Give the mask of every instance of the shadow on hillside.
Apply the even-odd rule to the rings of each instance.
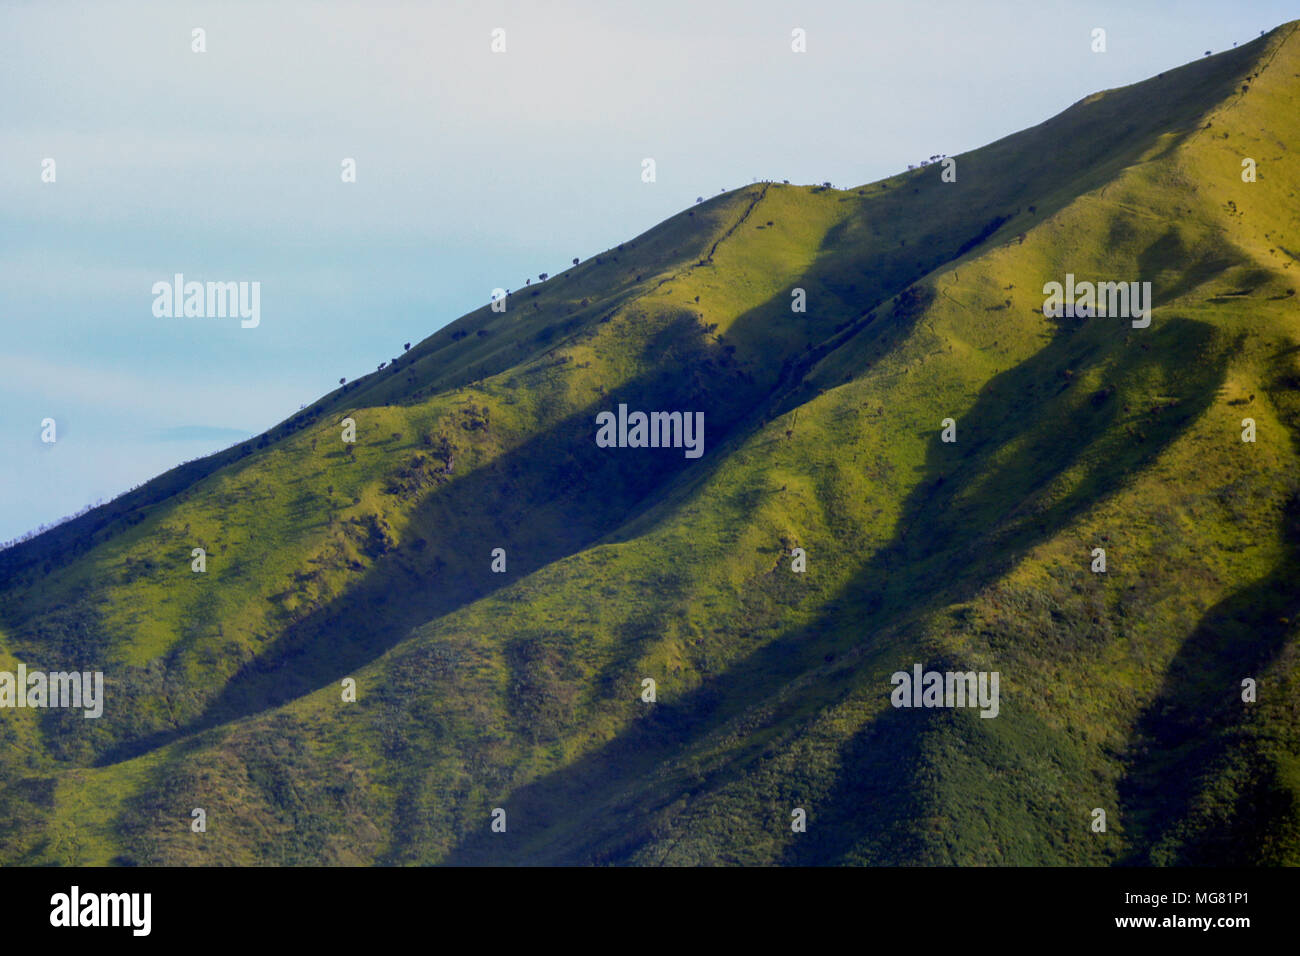
[[[473,476],[458,480],[419,506],[418,524],[450,528],[433,557],[408,546],[387,550],[354,590],[290,628],[254,665],[238,675],[200,718],[185,728],[122,745],[100,761],[120,759],[188,733],[280,703],[336,680],[406,637],[410,627],[447,612],[593,542],[623,523],[646,497],[683,473],[684,463],[637,471],[645,457],[617,455],[614,467],[590,454],[591,414],[620,400],[612,395]],[[929,455],[925,474],[906,504],[899,538],[864,567],[844,600],[871,594],[866,626],[876,629],[901,622],[926,597],[968,595],[1023,549],[1109,489],[1109,482],[1150,460],[1208,402],[1213,389],[1197,393],[1187,386],[1222,378],[1221,363],[1192,362],[1177,391],[1183,406],[1153,425],[1141,440],[1107,442],[1079,411],[1064,415],[1065,425],[1035,432],[1020,406],[1037,380],[1019,369],[1006,373],[963,419],[960,451],[938,445]],[[664,722],[652,735],[641,734],[644,756],[620,738],[583,764],[590,770],[606,762],[620,786],[630,790],[638,781],[627,767],[655,770],[671,752],[657,748],[656,738],[690,746],[753,702],[744,695],[754,689],[771,691],[770,668],[793,661],[805,668],[819,667],[835,618],[828,616],[817,625],[785,636],[742,661],[678,705],[658,705],[647,723]],[[502,518],[496,529],[511,556],[511,573],[498,582],[485,574],[486,557],[457,549],[467,518],[492,503],[524,500],[524,488],[538,492],[557,517],[558,534],[519,547],[518,529]],[[1130,93],[1122,90],[1102,98],[1091,129],[1074,130],[1072,154],[1109,168],[1129,157],[1112,149],[1115,114],[1124,117]],[[634,383],[621,392],[633,407],[691,407],[687,401],[743,404],[763,394],[729,378],[714,396],[682,398],[680,385],[654,381]],[[1065,497],[1032,512],[1021,504],[1068,468],[1078,465],[1085,475]],[[581,799],[585,778],[568,768],[522,791],[539,793],[546,788]],[[1033,460],[991,465],[988,454],[1018,437]],[[963,168],[963,183],[985,162],[988,181],[1005,174],[994,149]],[[1044,352],[1061,347],[1056,359],[1037,363],[1036,375],[1051,375],[1055,360],[1084,368],[1063,352],[1070,336],[1059,336]],[[1038,181],[1051,174],[1061,180],[1061,150],[1043,149]],[[819,692],[826,702],[860,682],[846,673]],[[1130,153],[1154,137],[1132,137],[1132,124],[1121,127]],[[1061,123],[1043,125],[1045,139],[1060,145]],[[84,524],[60,530],[46,545],[79,533]],[[467,838],[458,854],[475,857],[475,838]],[[1189,100],[1195,84],[1182,81],[1175,92]],[[1184,80],[1202,78],[1209,68],[1189,67]],[[1032,400],[1048,404],[1056,397],[1044,388]],[[1096,420],[1115,418],[1102,399]],[[1087,442],[1097,453],[1089,462],[1080,459]],[[915,568],[909,579],[895,579],[890,573]],[[710,441],[716,447],[719,431],[711,418]],[[553,459],[554,448],[580,449]],[[1140,355],[1129,371],[1139,375],[1143,367]],[[696,379],[714,373],[701,362]],[[1119,467],[1105,468],[1112,453]],[[711,355],[703,344],[696,356]]]
[[[1263,837],[1291,799],[1276,788],[1267,766],[1252,762],[1260,742],[1250,719],[1250,709],[1262,706],[1241,701],[1243,677],[1257,680],[1261,697],[1270,693],[1269,682],[1261,677],[1285,645],[1289,627],[1285,622],[1300,616],[1300,596],[1294,585],[1300,578],[1300,549],[1293,533],[1286,557],[1264,578],[1230,595],[1209,610],[1172,660],[1159,693],[1144,712],[1128,745],[1130,769],[1118,789],[1131,851],[1123,862],[1132,865],[1257,865]],[[1212,785],[1226,783],[1221,774],[1235,753],[1251,764],[1249,775],[1221,809],[1227,813],[1199,831],[1182,829],[1191,825],[1197,799]],[[1290,502],[1288,522],[1300,522],[1300,503]],[[1177,853],[1174,859],[1153,858],[1153,854]]]
[[[961,441],[955,446],[933,439],[923,477],[906,503],[898,537],[863,566],[839,599],[863,610],[861,633],[865,636],[906,625],[919,612],[969,598],[1053,530],[1059,528],[1161,453],[1210,404],[1225,374],[1226,358],[1221,349],[1213,362],[1203,357],[1214,330],[1200,323],[1170,317],[1150,331],[1151,349],[1124,346],[1122,331],[1094,326],[1062,330],[1039,353],[993,380],[959,422]],[[727,778],[725,770],[757,761],[768,745],[750,735],[730,744],[722,766],[698,777],[680,751],[704,747],[730,720],[761,702],[770,702],[798,675],[821,671],[790,699],[774,705],[773,725],[783,712],[817,715],[850,693],[877,686],[882,699],[889,694],[888,673],[934,657],[913,641],[890,650],[864,647],[878,658],[876,673],[839,664],[825,668],[826,655],[845,651],[837,615],[828,613],[807,627],[772,640],[677,702],[662,702],[624,734],[571,765],[510,793],[512,839],[505,841],[485,827],[466,836],[446,860],[452,864],[523,862],[622,862],[651,838],[655,815],[683,792],[695,798]],[[863,729],[842,750],[844,773],[818,815],[850,819],[862,794],[858,773],[888,766],[878,795],[903,804],[913,795],[900,790],[917,762],[924,715],[909,711],[878,718],[881,728],[907,729],[898,737]],[[1180,401],[1148,422],[1141,440],[1119,430],[1115,395],[1075,400],[1057,372],[1108,363],[1110,381],[1125,386],[1157,372]],[[546,809],[594,803],[604,810],[577,834],[561,826],[550,836],[537,821]],[[1070,468],[1082,472],[1071,489],[1034,508],[1034,497]],[[823,846],[837,858],[850,851],[848,834]],[[993,456],[1015,441],[1022,450],[1018,456]]]
[[[410,635],[411,630],[588,546],[621,525],[648,495],[691,468],[711,467],[709,452],[757,399],[745,375],[719,346],[710,342],[693,316],[673,319],[655,343],[670,357],[656,374],[631,382],[490,462],[427,493],[411,511],[411,532],[395,547],[357,527],[363,546],[375,548],[374,561],[344,593],[289,627],[230,680],[199,718],[184,727],[125,742],[101,754],[98,765],[120,761],[188,734],[279,705],[342,679]],[[626,401],[630,410],[707,409],[704,458],[688,460],[681,449],[602,450],[594,442],[596,412],[614,408]],[[506,548],[508,574],[490,573],[492,547]],[[169,657],[168,667],[177,666],[181,648]],[[471,439],[463,432],[455,438],[462,445]],[[417,446],[402,455],[429,452]],[[361,453],[384,454],[382,450],[366,448]]]
[[[1231,243],[1221,240],[1198,250],[1194,258],[1184,244],[1181,233],[1177,226],[1172,226],[1138,255],[1139,275],[1152,281],[1152,306],[1159,306],[1179,298],[1229,269],[1250,262],[1249,257]],[[1157,277],[1172,269],[1178,271],[1172,282],[1159,281]]]
[[[409,636],[411,630],[483,597],[533,571],[585,549],[633,520],[649,499],[679,477],[694,479],[712,470],[722,458],[716,451],[738,424],[750,425],[772,412],[771,399],[790,386],[828,349],[813,343],[832,331],[830,315],[851,314],[854,305],[826,287],[821,319],[803,323],[809,347],[776,369],[760,346],[775,309],[790,309],[783,294],[737,318],[724,339],[713,339],[692,313],[685,311],[666,321],[643,346],[643,357],[660,371],[626,384],[487,465],[432,492],[414,511],[411,526],[430,529],[424,538],[386,551],[344,594],[295,623],[236,674],[197,719],[179,727],[123,741],[100,752],[96,765],[120,762],[190,734],[276,706],[340,680]],[[633,409],[706,410],[705,454],[699,461],[685,460],[677,449],[619,453],[594,446],[594,415],[621,402]],[[887,328],[904,335],[923,310],[929,290],[919,290],[897,301]],[[831,257],[808,272],[809,287],[822,288],[826,274],[844,269],[843,259]],[[506,548],[510,574],[488,574],[491,547]],[[461,540],[484,544],[483,553],[465,553]],[[844,322],[832,345],[859,329]],[[473,523],[487,510],[490,532]],[[167,669],[175,667],[183,646],[168,656]],[[737,353],[734,339],[748,346]]]
[[[809,823],[806,833],[789,839],[778,862],[783,865],[818,866],[862,863],[864,851],[873,865],[906,865],[925,860],[926,842],[922,832],[927,811],[924,781],[920,780],[927,762],[923,748],[936,723],[953,721],[953,713],[933,710],[886,709],[862,724],[838,751],[841,770],[829,795],[808,809]]]
[[[1119,346],[1120,330],[1097,325],[1063,328],[1041,352],[995,379],[961,420],[960,445],[933,444],[922,479],[906,504],[898,538],[878,553],[843,596],[851,602],[864,594],[864,627],[876,631],[899,624],[917,607],[971,595],[1046,533],[1110,490],[1111,483],[1153,458],[1211,400],[1223,375],[1222,364],[1185,361],[1209,344],[1212,329],[1172,317],[1145,334],[1144,348]],[[670,457],[651,470],[639,456],[603,456],[590,439],[594,413],[626,399],[632,408],[710,408],[709,446],[715,449],[749,410],[775,394],[740,371],[718,382],[727,355],[702,337],[693,317],[683,316],[681,332],[689,344],[669,373],[632,383],[477,472],[457,479],[420,505],[417,523],[446,529],[443,541],[484,539],[457,520],[482,511],[485,502],[541,501],[555,521],[543,521],[535,505],[519,521],[560,530],[521,547],[507,521],[496,529],[511,558],[511,571],[500,584],[486,572],[486,555],[461,555],[454,547],[431,558],[404,547],[384,556],[349,593],[295,626],[234,679],[198,722],[176,731],[128,743],[105,754],[101,764],[122,759],[194,732],[283,703],[344,677],[409,635],[410,630],[551,562],[586,547],[626,523],[642,501],[683,473],[685,464]],[[683,747],[691,747],[773,689],[769,675],[805,672],[822,667],[824,654],[844,646],[833,638],[836,616],[828,615],[805,631],[783,635],[675,705],[657,704],[651,719],[587,759],[512,794],[512,807],[570,806],[586,797],[595,779],[618,791],[632,792]],[[1102,360],[1114,362],[1111,381],[1140,376],[1158,368],[1182,404],[1153,423],[1141,440],[1110,433],[1117,414],[1113,397],[1072,403],[1061,369],[1081,371]],[[1071,491],[1034,512],[1023,504],[1080,459],[1086,449],[1093,453]],[[845,671],[822,682],[814,694],[824,707],[861,684],[860,676]],[[503,847],[471,836],[448,857],[450,862],[484,862]],[[990,466],[991,453],[1018,439],[1024,443],[1020,458]],[[920,311],[905,309],[884,326],[904,334]],[[1058,415],[1026,415],[1025,404],[1057,408]],[[388,855],[398,860],[411,848],[399,837]],[[760,323],[772,306],[765,306],[737,321]],[[429,566],[451,587],[430,588]],[[512,814],[512,830],[526,837],[528,824]],[[852,801],[853,788],[839,787],[833,800]],[[816,350],[796,366],[801,372],[819,357]],[[741,759],[751,748],[742,744],[732,759]],[[620,825],[611,828],[607,839],[617,842]],[[405,595],[405,603],[390,600],[394,590]]]
[[[1123,862],[1132,865],[1257,865],[1268,862],[1257,857],[1269,828],[1288,811],[1293,797],[1275,782],[1271,768],[1257,763],[1260,741],[1251,718],[1263,704],[1242,702],[1242,679],[1256,679],[1260,702],[1270,691],[1261,677],[1284,648],[1291,625],[1300,615],[1300,491],[1298,487],[1287,501],[1283,516],[1284,555],[1268,575],[1228,596],[1206,612],[1196,630],[1184,641],[1167,669],[1163,687],[1141,717],[1128,746],[1129,771],[1118,791],[1134,847]],[[1248,779],[1238,779],[1224,818],[1197,829],[1192,818],[1199,799],[1236,758],[1252,766]],[[1299,407],[1296,376],[1285,360],[1293,349],[1284,348],[1273,355],[1272,377],[1266,387],[1283,423],[1295,419]],[[1300,456],[1300,430],[1289,428],[1287,435],[1294,453]]]
[[[1293,797],[1275,784],[1272,768],[1258,763],[1260,741],[1252,719],[1262,704],[1241,701],[1241,681],[1248,676],[1259,682],[1259,702],[1270,692],[1262,677],[1285,645],[1290,622],[1300,619],[1300,493],[1298,489],[1286,503],[1283,524],[1285,554],[1267,576],[1229,595],[1209,610],[1170,663],[1160,692],[1143,713],[1127,747],[1130,770],[1118,789],[1122,810],[1129,823],[1132,849],[1123,862],[1132,865],[1256,865],[1269,862],[1257,857],[1269,828],[1286,813]],[[1209,826],[1196,827],[1195,812],[1198,799],[1236,760],[1252,767],[1248,779],[1236,778],[1231,805],[1219,805],[1226,815]],[[1286,360],[1295,348],[1282,348],[1272,356],[1271,378],[1265,386],[1282,422],[1294,421],[1300,408],[1295,374]],[[1300,455],[1300,430],[1289,428],[1288,435],[1294,454]]]

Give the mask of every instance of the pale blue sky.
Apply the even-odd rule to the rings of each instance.
[[[495,286],[510,287],[631,238],[704,195],[762,178],[850,185],[876,180],[933,153],[957,154],[1037,123],[1095,90],[1132,83],[1300,16],[1296,3],[1160,2],[767,2],[490,2],[10,2],[0,6],[0,469],[0,539],[10,538],[268,426],[481,303]],[[243,330],[235,319],[154,318],[150,286],[177,271],[191,278],[261,282],[261,325]],[[45,417],[58,421],[58,444],[40,443]],[[1092,28],[1107,29],[1107,53],[1090,52]],[[343,157],[357,160],[357,183],[339,181]],[[794,27],[807,30],[807,54],[789,50]],[[505,28],[507,53],[490,53],[491,30]],[[207,53],[191,52],[192,28],[206,29]],[[656,159],[657,182],[640,181],[644,157]],[[57,162],[57,183],[40,182],[45,157]]]

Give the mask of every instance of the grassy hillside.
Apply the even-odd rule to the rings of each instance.
[[[1300,864],[1300,335],[1297,135],[1300,131],[1300,39],[1291,23],[1250,44],[1123,89],[1096,94],[1043,124],[957,158],[955,183],[935,165],[850,190],[763,183],[714,198],[597,257],[453,322],[390,365],[331,393],[255,441],[190,465],[0,555],[0,670],[104,670],[105,715],[88,721],[77,711],[0,710],[0,863]],[[891,708],[889,675],[912,667],[1000,673],[1001,713]],[[1045,318],[1042,286],[1065,277],[1151,281],[1155,305],[1149,329],[1119,318]],[[705,412],[705,453],[596,446],[595,416],[618,407]],[[207,811],[207,833],[190,831],[194,807]],[[507,811],[507,833],[489,829],[493,808]],[[807,811],[807,833],[791,832],[793,808]],[[1089,570],[1097,547],[1107,550],[1107,573]],[[1241,701],[1244,678],[1258,682],[1258,701]],[[1257,182],[1242,182],[1244,157],[1257,161]],[[191,572],[191,549],[202,547],[208,569]],[[1107,811],[1106,833],[1090,829],[1094,808]],[[1257,441],[1241,441],[1243,418],[1254,419]]]

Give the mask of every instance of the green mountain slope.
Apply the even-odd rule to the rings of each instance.
[[[1300,312],[1295,297],[1300,241],[1294,144],[1300,131],[1300,39],[1291,23],[1246,46],[1083,101],[1043,124],[957,158],[955,183],[935,165],[847,191],[764,183],[716,197],[573,269],[455,321],[388,366],[326,396],[254,442],[172,471],[121,499],[0,554],[0,670],[103,670],[107,694],[102,718],[64,710],[0,709],[0,863],[1300,864]],[[1155,308],[1145,330],[1121,318],[1045,318],[1043,286],[1070,273],[1082,280],[1151,281]],[[913,667],[1000,673],[1000,712],[892,708],[890,675]],[[618,407],[705,412],[704,453],[597,446],[595,416]],[[807,811],[807,833],[791,832],[792,809]],[[191,832],[192,809],[206,810],[207,832]],[[1258,181],[1242,182],[1243,157],[1257,162]],[[1258,682],[1258,701],[1241,701],[1244,678]],[[196,547],[207,550],[206,573],[190,571]],[[493,808],[506,810],[507,832],[490,829]],[[1107,550],[1106,574],[1090,570],[1097,547]]]

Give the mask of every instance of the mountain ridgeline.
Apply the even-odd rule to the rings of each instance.
[[[338,389],[249,443],[175,469],[117,500],[0,553],[0,672],[103,672],[102,715],[65,707],[0,708],[0,864],[1238,864],[1300,864],[1300,164],[1300,37],[1290,23],[1245,46],[1085,100],[1040,125],[956,158],[954,182],[938,163],[851,190],[762,183],[713,197],[619,246],[451,323],[384,368]],[[1044,315],[1045,284],[1149,281],[1151,325],[1112,315]],[[992,707],[897,706],[893,676],[916,671],[998,675]],[[702,432],[700,456],[632,439],[632,412],[667,412]]]

